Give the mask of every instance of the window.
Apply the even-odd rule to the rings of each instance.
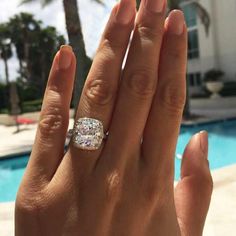
[[[182,7],[182,8],[185,16],[186,22],[188,28],[191,27],[193,27],[197,25],[197,17],[196,10],[193,4],[187,4]]]
[[[191,73],[187,74],[187,77],[190,87],[197,87],[201,86],[202,83],[201,78],[201,73],[197,72],[198,73]]]
[[[183,1],[182,6],[182,7],[185,17],[188,29],[188,59],[192,59],[199,58],[199,41],[197,23],[197,14],[195,6],[191,3],[188,3]]]
[[[188,58],[190,59],[199,58],[199,47],[198,34],[198,30],[196,29],[192,30],[189,30],[188,35]]]

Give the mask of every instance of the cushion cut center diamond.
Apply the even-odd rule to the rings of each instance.
[[[101,145],[104,135],[103,127],[102,123],[98,120],[90,118],[81,118],[75,123],[75,128],[73,140],[74,142],[79,148],[87,150],[94,150],[98,149]]]

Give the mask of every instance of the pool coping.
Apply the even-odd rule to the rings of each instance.
[[[213,124],[226,122],[229,121],[236,121],[236,116],[227,118],[211,119],[207,118],[199,119],[197,122],[196,120],[192,121],[184,121],[181,123],[181,127],[184,128],[191,128],[203,125]],[[17,156],[21,156],[28,155],[31,153],[33,145],[29,145],[29,146],[22,149],[23,148],[17,148],[16,150],[10,151],[6,151],[2,154],[0,154],[0,160],[2,160],[16,157]]]
[[[19,157],[23,156],[32,154],[31,153],[32,147],[31,149],[29,149],[22,151],[18,151],[7,154],[3,156],[4,155],[0,155],[0,160],[11,159],[21,156]]]
[[[181,126],[182,127],[195,127],[200,125],[204,125],[220,123],[229,121],[233,121],[235,120],[236,122],[236,116],[231,116],[233,117],[223,118],[216,118],[218,119],[214,118],[210,119],[211,118],[201,118],[198,120],[192,120],[186,121],[182,121]]]

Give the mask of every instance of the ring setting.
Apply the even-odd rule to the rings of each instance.
[[[103,140],[105,137],[104,130],[102,122],[96,119],[90,118],[84,117],[86,118],[79,118],[74,127],[72,139],[74,145],[80,149],[87,150],[95,150],[99,149],[101,145]]]

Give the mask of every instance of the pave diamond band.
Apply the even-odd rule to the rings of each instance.
[[[75,125],[73,132],[72,140],[75,146],[81,149],[86,150],[95,150],[99,149],[101,145],[104,138],[105,138],[103,126],[102,122],[96,119],[90,118],[84,117],[86,118],[79,118]]]

